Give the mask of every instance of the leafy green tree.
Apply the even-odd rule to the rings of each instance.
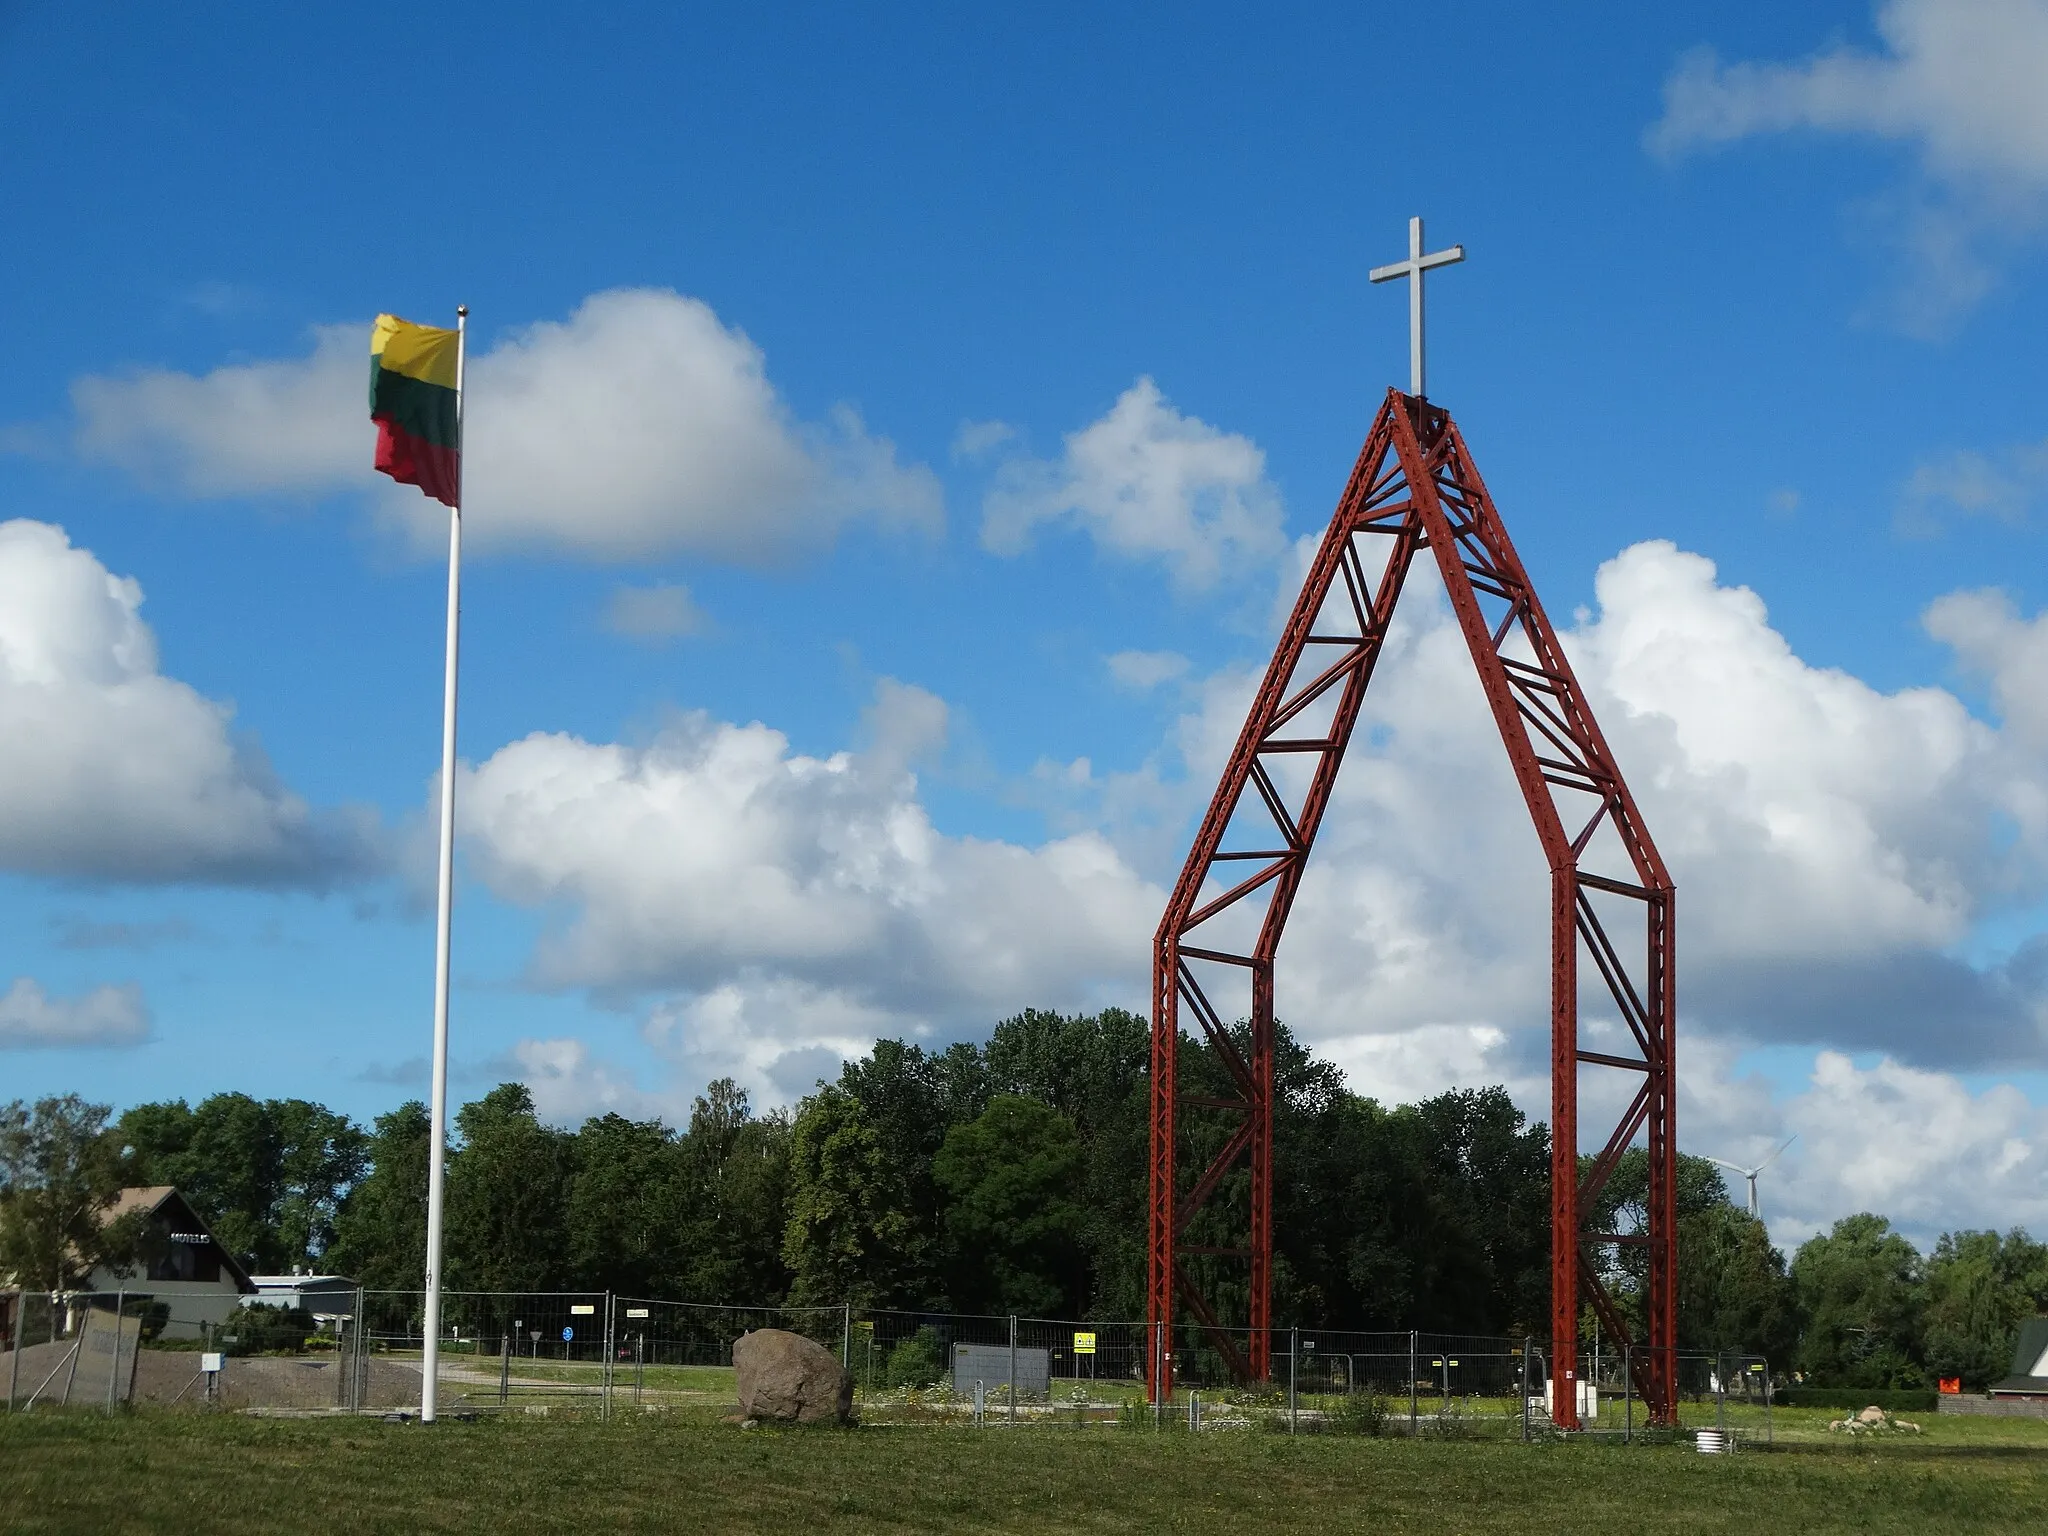
[[[1496,1333],[1540,1332],[1549,1312],[1549,1238],[1550,1144],[1547,1126],[1531,1126],[1503,1086],[1450,1091],[1421,1102],[1413,1109],[1425,1129],[1428,1160],[1439,1200],[1448,1200],[1456,1212],[1464,1247],[1478,1255],[1483,1277],[1470,1315],[1477,1330]]]
[[[1085,1155],[1074,1126],[1054,1108],[1036,1100],[1008,1094],[996,1096],[976,1119],[950,1129],[934,1162],[934,1177],[949,1199],[945,1215],[953,1302],[961,1310],[1043,1317],[1074,1317],[1085,1303],[1087,1287],[1086,1211],[1081,1201]]]
[[[957,1110],[976,1111],[977,1051],[933,1057],[916,1045],[894,1040],[879,1040],[866,1057],[843,1064],[838,1087],[859,1105],[863,1122],[875,1138],[882,1157],[903,1184],[903,1213],[916,1235],[900,1249],[906,1260],[919,1266],[897,1278],[895,1293],[904,1304],[942,1304],[945,1299],[937,1264],[943,1249],[942,1196],[932,1177],[933,1161]]]
[[[1762,1353],[1779,1374],[1793,1368],[1800,1331],[1796,1300],[1782,1254],[1772,1245],[1763,1223],[1726,1200],[1679,1218],[1678,1321],[1680,1347],[1689,1351]]]
[[[368,1167],[368,1134],[347,1116],[305,1099],[267,1100],[266,1114],[276,1145],[277,1184],[265,1217],[275,1257],[270,1262],[281,1269],[295,1262],[312,1268],[333,1242],[335,1221],[342,1200]]]
[[[1324,1063],[1304,1062],[1291,1070],[1301,1086],[1276,1105],[1276,1141],[1283,1172],[1275,1191],[1283,1269],[1276,1265],[1276,1303],[1283,1315],[1324,1326],[1522,1333],[1537,1328],[1546,1315],[1548,1291],[1548,1132],[1528,1123],[1502,1089],[1456,1090],[1416,1105],[1389,1109],[1347,1091]]]
[[[140,1227],[136,1219],[109,1221],[107,1216],[124,1183],[118,1145],[106,1132],[111,1107],[88,1103],[75,1095],[42,1098],[32,1106],[18,1099],[0,1109],[0,1270],[24,1286],[53,1291],[83,1286],[98,1263],[125,1263],[133,1254]]]
[[[997,1024],[984,1053],[989,1092],[1024,1095],[1050,1106],[1074,1125],[1085,1152],[1081,1202],[1087,1214],[1083,1236],[1091,1280],[1080,1315],[1099,1318],[1143,1316],[1147,1259],[1150,1024],[1142,1017],[1114,1007],[1093,1015],[1068,1015],[1032,1009]]]
[[[791,1123],[784,1111],[758,1117],[751,1113],[747,1094],[729,1077],[708,1084],[705,1095],[696,1098],[683,1146],[704,1227],[692,1242],[688,1265],[678,1279],[683,1299],[728,1302],[776,1302],[787,1296],[792,1276],[782,1256],[790,1185]]]
[[[1918,1388],[1927,1384],[1918,1356],[1924,1285],[1921,1258],[1916,1249],[1881,1216],[1861,1213],[1837,1221],[1830,1233],[1813,1237],[1799,1249],[1789,1270],[1804,1323],[1798,1354],[1799,1368],[1817,1385],[1863,1388]]]
[[[190,1108],[181,1100],[134,1106],[121,1117],[116,1130],[128,1156],[130,1182],[143,1185],[174,1184],[206,1219],[224,1246],[257,1272],[279,1272],[294,1264],[312,1265],[333,1241],[335,1216],[348,1189],[366,1168],[368,1138],[348,1117],[301,1099],[259,1100],[242,1093],[220,1093]]]
[[[428,1107],[415,1099],[376,1119],[367,1150],[370,1172],[353,1186],[337,1213],[335,1242],[323,1257],[327,1268],[353,1277],[370,1290],[418,1290],[424,1286],[426,1217],[431,1131]]]
[[[461,1143],[448,1161],[446,1263],[450,1283],[460,1288],[501,1293],[558,1289],[569,1277],[567,1203],[573,1168],[573,1138],[539,1121],[530,1092],[523,1084],[505,1083],[460,1110],[455,1120]]]
[[[859,1100],[841,1088],[827,1086],[804,1102],[792,1132],[788,1210],[782,1256],[793,1276],[789,1300],[795,1305],[915,1306],[923,1303],[932,1265],[928,1241],[911,1211],[910,1171],[900,1158],[891,1158]]]
[[[695,1202],[688,1161],[674,1133],[658,1121],[634,1122],[614,1113],[587,1120],[574,1139],[564,1219],[574,1283],[592,1289],[608,1289],[639,1297],[663,1297],[704,1237],[702,1214]]]
[[[1591,1230],[1627,1234],[1647,1232],[1649,1169],[1647,1149],[1638,1145],[1625,1150],[1590,1208],[1581,1214],[1585,1226]],[[1683,1296],[1687,1223],[1692,1219],[1730,1206],[1726,1185],[1717,1166],[1707,1159],[1681,1153],[1676,1156],[1676,1209],[1680,1231],[1681,1292]],[[1643,1337],[1649,1250],[1639,1245],[1596,1251],[1605,1267],[1601,1277],[1636,1337]],[[1582,1179],[1595,1163],[1591,1156],[1581,1155],[1579,1165]],[[1592,1308],[1585,1308],[1588,1328],[1593,1324]],[[1545,1252],[1548,1244],[1548,1219],[1545,1215]],[[1785,1364],[1784,1357],[1773,1355],[1774,1360]]]
[[[1334,1212],[1338,1226],[1320,1247],[1324,1262],[1312,1269],[1313,1251],[1294,1260],[1294,1268],[1325,1279],[1317,1323],[1380,1328],[1478,1329],[1496,1277],[1460,1202],[1462,1181],[1455,1177],[1455,1158],[1441,1155],[1435,1144],[1438,1127],[1413,1105],[1388,1110],[1370,1101],[1354,1101],[1333,1115],[1332,1158],[1340,1160],[1349,1177],[1333,1169],[1327,1177],[1342,1194]],[[1331,1261],[1342,1255],[1342,1268],[1331,1273]]]
[[[1930,1375],[1960,1377],[1966,1389],[1980,1390],[2007,1374],[2020,1322],[2048,1308],[2048,1246],[2032,1240],[2024,1230],[2016,1229],[2003,1236],[1987,1230],[1943,1234],[1925,1265],[1926,1306],[1923,1319],[1924,1361]]]

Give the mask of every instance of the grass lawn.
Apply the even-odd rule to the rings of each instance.
[[[1570,1531],[2048,1531],[2048,1424],[1949,1419],[1920,1437],[1846,1446],[1800,1424],[1778,1450],[1714,1459],[1672,1446],[1546,1445],[1094,1430],[877,1429],[799,1432],[751,1431],[679,1415],[618,1415],[611,1424],[514,1417],[424,1428],[359,1419],[276,1419],[160,1413],[113,1418],[44,1413],[0,1419],[0,1529],[9,1533],[203,1531],[210,1533],[593,1530],[994,1532],[1052,1528],[1077,1532],[1367,1529],[1440,1533],[1560,1529]]]

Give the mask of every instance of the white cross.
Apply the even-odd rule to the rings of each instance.
[[[1465,253],[1461,244],[1435,253],[1424,255],[1423,221],[1419,216],[1409,220],[1409,255],[1406,260],[1372,269],[1369,274],[1370,281],[1377,284],[1406,276],[1409,280],[1411,336],[1411,394],[1419,399],[1425,396],[1423,274],[1430,268],[1461,262]]]

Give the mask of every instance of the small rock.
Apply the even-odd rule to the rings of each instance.
[[[1886,1415],[1882,1409],[1874,1405],[1870,1405],[1859,1412],[1856,1416],[1859,1421],[1867,1425],[1879,1425],[1885,1423]]]

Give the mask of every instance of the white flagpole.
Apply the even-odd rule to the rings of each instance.
[[[430,1152],[421,1420],[428,1424],[436,1420],[445,1180],[447,1057],[451,938],[459,621],[464,375],[467,307],[458,306],[456,400],[457,493],[450,517],[442,753],[435,1000],[430,1123]]]

